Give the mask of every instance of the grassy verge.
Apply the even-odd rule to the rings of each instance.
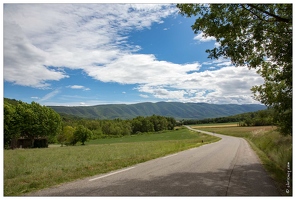
[[[4,150],[4,196],[16,196],[62,183],[72,181],[77,179],[111,171],[129,166],[180,151],[199,146],[220,140],[219,138],[191,131],[183,128],[177,130],[154,134],[149,134],[110,139],[103,139],[89,142],[82,146],[57,147],[42,149],[28,149]],[[202,139],[205,143],[200,143]]]
[[[206,127],[195,125],[194,128],[222,134],[245,138],[249,143],[250,145],[255,151],[261,160],[263,165],[265,168],[276,182],[279,189],[283,195],[292,195],[291,187],[289,191],[290,192],[286,192],[287,188],[287,178],[288,168],[292,169],[292,136],[284,136],[277,132],[275,128],[270,126],[248,127],[230,127],[232,126],[217,127],[214,125],[211,127]],[[292,185],[292,177],[290,181]]]

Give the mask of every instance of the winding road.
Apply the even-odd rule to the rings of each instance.
[[[31,193],[25,196],[279,196],[280,194],[276,188],[273,181],[264,170],[257,156],[244,139],[197,130],[186,127],[192,130],[213,135],[222,138],[220,141],[170,155],[142,163],[120,170],[87,178]]]

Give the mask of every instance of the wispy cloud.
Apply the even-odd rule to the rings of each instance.
[[[49,100],[54,97],[61,92],[60,89],[60,88],[57,89],[47,94],[39,100],[41,102]]]
[[[149,96],[144,94],[140,94],[139,96],[143,98],[149,98]]]
[[[67,87],[67,88],[76,89],[86,90],[90,90],[91,89],[84,86],[78,85],[70,85],[68,86]]]

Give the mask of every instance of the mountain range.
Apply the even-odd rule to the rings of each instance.
[[[218,104],[196,103],[167,102],[160,102],[154,103],[146,102],[148,103],[126,104],[110,104],[106,105],[86,106],[77,106],[73,107],[65,106],[48,106],[57,112],[61,114],[73,115],[79,117],[87,118],[104,119],[114,119],[118,118],[123,119],[130,119],[134,118],[138,116],[145,116],[158,115],[170,117],[174,117],[176,119],[198,119],[213,118],[229,116],[249,112],[253,112],[266,109],[266,106],[258,104],[245,104],[241,105],[235,104]]]

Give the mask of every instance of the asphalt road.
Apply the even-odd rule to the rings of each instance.
[[[96,176],[90,177],[73,182],[54,187],[26,195],[29,196],[278,196],[280,195],[275,186],[273,181],[267,174],[263,168],[257,156],[244,139],[216,134],[214,135],[222,138],[219,142],[204,145],[200,147],[184,151],[164,157],[156,159],[127,168]],[[209,134],[213,135],[212,133],[200,131]]]

